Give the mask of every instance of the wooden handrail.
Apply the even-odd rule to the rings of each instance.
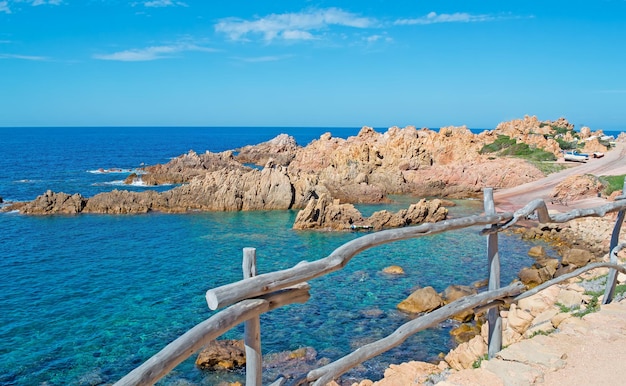
[[[544,201],[540,199],[534,200],[513,213],[496,213],[492,206],[492,199],[485,199],[485,214],[472,216],[398,229],[387,230],[369,234],[343,244],[326,257],[312,262],[303,261],[288,269],[254,276],[252,271],[242,280],[208,290],[206,296],[208,307],[213,310],[229,306],[191,329],[117,382],[115,386],[153,384],[179,364],[212,340],[245,321],[254,319],[263,313],[288,304],[307,301],[309,297],[307,281],[343,268],[354,256],[363,251],[383,244],[475,226],[485,226],[481,233],[488,236],[488,255],[497,257],[497,240],[490,237],[522,220],[534,215],[542,223],[561,223],[583,217],[601,217],[612,212],[619,212],[611,241],[611,263],[594,263],[553,279],[523,293],[524,286],[518,282],[502,288],[495,284],[496,276],[488,291],[463,298],[402,325],[387,337],[364,346],[334,362],[303,375],[290,383],[324,385],[364,361],[372,358],[400,344],[410,336],[465,310],[478,308],[489,309],[504,303],[514,302],[537,293],[541,290],[595,268],[610,267],[612,278],[619,272],[626,274],[626,267],[617,264],[617,251],[626,245],[617,243],[626,208],[626,199],[589,209],[576,209],[563,214],[549,215]],[[608,283],[604,301],[611,300],[612,292]],[[491,272],[499,269],[499,265],[492,262],[490,257]],[[271,385],[284,385],[285,379],[277,381]],[[256,384],[260,378],[258,372],[254,377]]]
[[[311,262],[304,261],[289,269],[259,275],[252,278],[231,283],[207,291],[206,298],[209,308],[213,310],[230,305],[242,300],[259,296],[305,281],[313,279],[338,270],[344,267],[354,256],[363,251],[383,244],[420,237],[473,226],[482,226],[495,224],[512,219],[513,213],[501,213],[492,215],[475,215],[433,223],[425,223],[415,226],[397,229],[391,229],[369,234],[350,241],[337,248],[327,257]]]

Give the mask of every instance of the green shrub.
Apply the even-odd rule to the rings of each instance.
[[[571,133],[574,134],[574,131],[569,129],[565,127],[553,126],[551,126],[551,127],[557,135],[559,134],[563,134],[563,135],[569,132],[573,132]]]
[[[601,182],[606,186],[604,193],[609,196],[613,192],[622,190],[624,182],[625,175],[620,175],[618,176],[603,176],[599,177]]]
[[[483,360],[487,360],[488,358],[488,354],[484,354],[475,361],[473,362],[472,367],[473,368],[475,369],[480,368],[481,364]]]
[[[555,138],[556,141],[559,145],[560,149],[564,150],[568,150],[575,149],[576,147],[576,143],[574,142],[568,142],[563,140],[559,138]]]
[[[515,144],[516,140],[509,137],[505,135],[498,135],[498,137],[493,143],[485,145],[483,147],[479,152],[480,154],[493,153],[497,152],[503,149],[505,149]]]
[[[552,153],[542,150],[543,149],[531,148],[527,143],[517,143],[517,141],[505,135],[499,135],[497,139],[493,143],[486,145],[480,150],[480,154],[493,153],[497,153],[501,156],[512,156],[526,159],[530,161],[555,161],[556,157]]]

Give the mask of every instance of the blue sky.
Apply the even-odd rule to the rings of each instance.
[[[240,1],[158,0],[148,1],[94,0],[0,0],[0,126],[372,126],[380,128],[410,125],[433,128],[451,125],[467,125],[474,128],[492,128],[502,121],[534,114],[543,120],[565,117],[576,125],[608,130],[626,130],[626,0],[562,1],[393,1],[371,0],[333,1]]]

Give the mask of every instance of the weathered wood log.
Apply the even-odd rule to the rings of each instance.
[[[618,260],[617,253],[623,247],[619,246],[619,237],[622,225],[624,221],[626,210],[622,209],[618,213],[610,241],[610,262],[617,264]],[[610,270],[606,284],[605,293],[603,299],[603,304],[609,304],[613,299],[615,290],[617,283],[617,271],[613,270]],[[622,195],[617,197],[616,200],[624,200],[623,196],[626,192],[626,180],[624,180],[622,191]]]
[[[327,257],[311,262],[304,261],[291,268],[271,273],[261,274],[256,277],[228,284],[207,291],[206,298],[209,308],[213,310],[233,304],[244,299],[257,297],[261,295],[324,275],[342,268],[357,254],[367,249],[383,244],[440,233],[447,231],[466,228],[472,226],[482,226],[494,224],[508,220],[513,216],[510,212],[501,214],[480,216],[476,215],[434,223],[426,223],[411,227],[381,231],[363,236],[344,244],[335,250]]]
[[[531,202],[511,215],[512,218],[504,223],[484,230],[480,233],[486,234],[500,231],[510,227],[519,221],[530,217],[535,210],[538,212],[538,221],[542,223],[564,223],[577,218],[590,217],[603,217],[608,213],[618,212],[621,210],[626,210],[626,200],[618,201],[593,208],[581,209],[577,209],[564,213],[550,215],[544,212],[545,202],[541,199],[536,199]]]
[[[262,357],[260,331],[260,317],[258,315],[244,322],[244,341],[246,360],[246,386],[262,386]],[[243,248],[243,260],[242,267],[244,279],[247,279],[256,276],[257,271],[256,252],[256,248]]]
[[[155,383],[179,364],[210,342],[239,324],[251,318],[285,305],[295,303],[305,303],[309,298],[309,285],[302,282],[299,286],[287,289],[255,299],[251,299],[243,301],[223,310],[197,325],[175,340],[145,362],[114,384],[115,386],[146,385],[151,385]]]
[[[499,227],[502,230],[507,228],[519,221],[520,219],[524,219],[529,217],[532,213],[536,212],[539,222],[544,223],[552,222],[546,205],[543,199],[535,199],[530,202],[523,207],[514,212],[513,219]]]
[[[626,208],[626,201],[619,201],[607,204],[597,207],[593,208],[581,209],[575,209],[569,212],[564,213],[560,214],[556,214],[551,216],[552,222],[561,223],[569,221],[573,219],[585,217],[604,217],[608,213],[616,212],[622,209]]]
[[[407,338],[418,332],[435,325],[459,313],[482,305],[497,299],[518,294],[526,288],[520,281],[506,287],[496,290],[468,296],[459,299],[425,315],[404,324],[387,337],[361,347],[353,352],[334,362],[320,368],[310,371],[307,375],[307,381],[312,382],[316,386],[322,386],[326,384],[357,365],[397,346],[404,342]]]
[[[488,287],[489,291],[499,289],[501,284],[500,273],[500,260],[498,246],[498,233],[494,232],[487,235],[488,270],[489,274]],[[488,334],[488,355],[490,359],[495,357],[496,353],[502,350],[502,334],[499,307],[493,307],[488,310],[487,318],[489,327]],[[493,188],[486,188],[484,191],[484,210],[487,215],[492,215],[496,213],[493,197]],[[492,224],[490,228],[495,227]]]
[[[606,283],[605,292],[603,298],[602,304],[608,304],[612,302],[617,284],[617,272],[615,269],[611,269],[609,272]],[[619,231],[617,223],[614,230],[614,236],[611,241],[610,262],[614,264],[618,264],[618,252],[626,246],[626,244],[618,244],[613,247],[613,243],[618,241]],[[621,222],[623,222],[624,216],[624,211],[620,211],[618,216],[618,220],[620,224],[619,228],[621,228]],[[617,237],[615,235],[617,231]]]

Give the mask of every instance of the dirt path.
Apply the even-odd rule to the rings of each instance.
[[[591,159],[586,163],[567,163],[569,167],[560,172],[551,174],[545,178],[522,185],[511,188],[504,189],[494,192],[494,199],[498,208],[506,211],[518,209],[534,199],[541,198],[547,203],[549,209],[555,209],[561,211],[576,208],[585,208],[605,204],[605,200],[601,198],[591,198],[574,202],[568,204],[569,208],[555,203],[550,203],[551,193],[555,186],[564,179],[573,175],[592,174],[597,176],[604,175],[619,175],[626,174],[626,144],[622,143],[617,143],[615,148],[606,153],[604,157],[597,159]]]

